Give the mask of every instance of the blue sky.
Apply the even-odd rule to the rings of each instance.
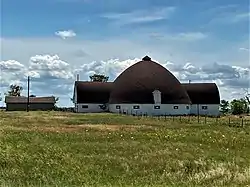
[[[33,72],[33,76],[38,75],[33,88],[37,95],[47,95],[52,93],[41,88],[41,84],[60,88],[60,92],[53,88],[53,94],[61,96],[60,105],[71,105],[68,98],[72,93],[72,84],[77,70],[82,79],[88,79],[89,73],[98,72],[104,69],[110,76],[112,80],[131,63],[146,55],[151,55],[153,59],[162,64],[169,62],[173,63],[175,67],[171,66],[183,81],[189,76],[185,75],[192,72],[176,67],[184,67],[188,62],[201,71],[202,67],[217,63],[222,67],[232,68],[246,75],[245,71],[249,72],[249,0],[209,0],[205,1],[195,0],[178,1],[174,0],[129,0],[125,1],[117,0],[45,0],[41,1],[27,0],[19,1],[15,0],[1,0],[1,7],[1,92],[5,92],[7,84],[14,81],[23,83],[27,71]],[[209,81],[221,82],[221,97],[231,98],[238,94],[244,95],[244,91],[237,92],[238,88],[233,85],[228,84],[229,78],[222,79],[220,75],[224,73],[222,68],[221,72],[217,72],[218,76]],[[235,77],[236,80],[248,82],[248,77]],[[36,63],[36,69],[29,68],[32,63]],[[62,65],[59,69],[53,69],[58,63]],[[230,97],[227,93],[230,88],[233,93]],[[199,77],[204,80],[205,74]],[[48,67],[45,71],[40,68]],[[2,76],[7,72],[9,76]],[[54,77],[58,82],[54,83]]]
[[[191,32],[198,30],[210,33],[228,40],[236,40],[242,38],[242,34],[247,35],[247,30],[249,26],[246,22],[248,21],[249,17],[243,17],[233,24],[229,20],[233,21],[238,16],[249,13],[249,0],[243,0],[239,1],[233,0],[219,0],[197,1],[193,0],[185,1],[141,0],[132,1],[110,0],[46,0],[40,1],[26,0],[22,1],[10,0],[2,0],[2,35],[9,37],[41,37],[52,36],[55,30],[69,28],[74,28],[75,32],[81,33],[86,37],[90,35],[97,38],[109,36],[128,35],[129,30],[135,30],[148,29],[157,32]],[[113,13],[117,18],[123,14],[130,13],[131,15],[140,10],[144,12],[140,16],[152,16],[152,21],[131,23],[117,28],[112,27],[112,20],[102,17]],[[166,18],[156,20],[157,14],[153,11],[158,11],[159,17],[166,15]],[[167,10],[160,13],[161,9],[171,7],[175,10]],[[220,23],[219,19],[224,19],[224,24],[222,20]],[[210,22],[214,20],[214,24]],[[136,19],[134,17],[129,19]]]

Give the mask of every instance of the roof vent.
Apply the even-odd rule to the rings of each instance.
[[[146,55],[145,57],[141,59],[144,61],[151,61],[151,58],[147,56]]]

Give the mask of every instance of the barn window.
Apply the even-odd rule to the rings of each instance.
[[[154,109],[160,109],[160,106],[154,106]]]
[[[178,109],[178,106],[175,106],[172,108],[177,109]]]
[[[82,108],[88,108],[88,105],[82,105]]]
[[[120,105],[116,105],[116,109],[120,109],[122,107]]]
[[[187,111],[189,108],[189,106],[186,106]]]
[[[139,105],[135,105],[134,107],[133,105],[133,109],[140,109],[140,106]]]
[[[209,108],[206,106],[202,106],[202,110],[207,110]]]

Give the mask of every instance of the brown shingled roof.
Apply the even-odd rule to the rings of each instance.
[[[154,102],[152,91],[157,90],[161,91],[162,99],[162,104],[187,104],[191,103],[188,95],[185,89],[181,85],[174,75],[162,66],[159,64],[153,61],[147,56],[139,62],[131,66],[118,76],[114,82],[113,88],[110,97],[109,103],[113,104],[120,103],[138,103],[153,104]]]
[[[110,94],[112,88],[113,82],[99,82],[81,81],[75,81],[75,88],[77,92],[77,103],[108,103]]]
[[[29,100],[30,103],[56,103],[55,98],[56,97],[30,97]],[[18,97],[12,96],[6,96],[5,99],[5,103],[27,103],[27,97],[22,96]]]
[[[214,83],[189,83],[191,84],[185,83],[187,84],[182,84],[185,89],[186,89],[192,103],[193,104],[220,104],[220,96],[218,88],[216,84]]]

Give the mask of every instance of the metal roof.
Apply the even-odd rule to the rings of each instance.
[[[56,98],[52,96],[50,97],[29,97],[29,102],[32,103],[56,103],[55,99]],[[27,97],[22,96],[18,97],[12,96],[6,96],[5,99],[5,103],[27,103],[28,99]]]

